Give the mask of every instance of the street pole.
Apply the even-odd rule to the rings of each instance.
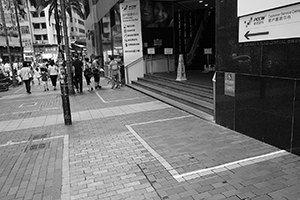
[[[74,94],[74,90],[72,82],[72,71],[70,59],[70,55],[69,42],[66,18],[65,0],[60,0],[61,12],[63,24],[64,37],[65,43],[66,61],[66,65],[67,71],[64,67],[64,70],[68,73],[64,73],[64,77],[61,81],[61,91],[64,116],[65,125],[70,125],[72,124],[70,106],[69,98],[69,94],[70,90]]]
[[[2,0],[0,0],[0,10],[1,14],[2,22],[3,27],[6,39],[7,53],[8,53],[9,61],[12,71],[13,79],[13,86],[14,86],[18,85],[16,83],[16,79],[15,74],[13,68],[13,64],[11,55],[9,42],[7,29],[6,24],[4,12],[2,2]]]

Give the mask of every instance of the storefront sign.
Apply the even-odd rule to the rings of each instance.
[[[277,9],[247,16],[239,18],[239,43],[246,42],[260,41],[271,40],[285,39],[294,38],[300,38],[300,4],[294,5]]]
[[[147,48],[147,53],[150,54],[155,54],[155,48]]]
[[[204,50],[204,54],[212,54],[212,48],[205,48]]]
[[[164,54],[167,55],[172,55],[173,53],[173,48],[164,48]]]
[[[235,74],[233,73],[225,73],[225,81],[224,88],[225,86],[224,91],[225,95],[226,95],[230,96],[235,97]]]
[[[143,56],[142,49],[141,27],[140,6],[140,1],[138,0],[133,0],[135,1],[125,2],[120,4],[121,22],[122,31],[123,39],[123,48],[124,62],[125,66],[129,64]]]
[[[294,4],[297,3],[299,3],[299,0],[251,0],[251,4],[250,5],[249,0],[238,0],[238,16],[244,16],[250,14],[259,12],[276,8]]]

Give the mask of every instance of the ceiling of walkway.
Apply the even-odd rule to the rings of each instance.
[[[215,7],[215,0],[176,0],[176,2],[187,9],[193,10],[196,9],[203,9],[208,8]]]

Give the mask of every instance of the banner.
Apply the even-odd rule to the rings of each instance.
[[[122,40],[123,45],[124,65],[126,66],[131,63],[143,56],[142,49],[142,40],[141,33],[142,33],[141,29],[140,4],[139,0],[135,0],[133,1],[125,2],[120,4],[121,22],[122,33],[123,37],[123,42]]]

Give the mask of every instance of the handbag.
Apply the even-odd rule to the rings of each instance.
[[[84,72],[84,76],[91,77],[93,74],[91,68],[86,68]]]

